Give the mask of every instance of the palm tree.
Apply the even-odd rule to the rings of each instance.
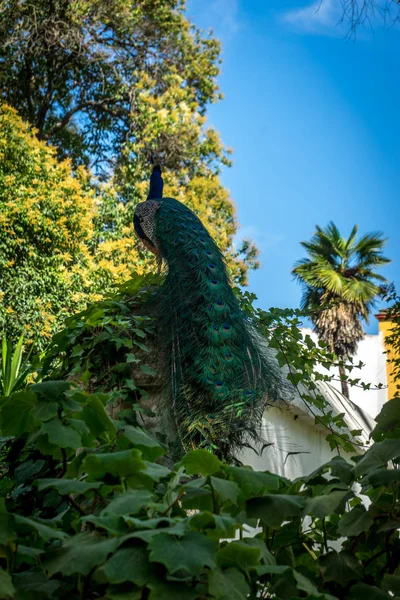
[[[358,342],[365,336],[361,319],[367,320],[376,299],[382,292],[383,286],[388,280],[375,272],[376,268],[391,262],[381,254],[386,241],[380,232],[370,232],[357,240],[358,225],[354,226],[347,240],[341,236],[335,224],[331,221],[325,229],[318,226],[310,242],[300,242],[307,251],[309,257],[298,260],[291,273],[305,287],[300,307],[309,312],[316,333],[339,358],[345,359],[355,354]],[[349,394],[344,367],[339,367],[343,393],[349,399]]]

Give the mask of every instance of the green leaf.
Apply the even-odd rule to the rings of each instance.
[[[0,498],[0,545],[6,545],[15,540],[16,537],[14,515],[8,513],[6,509],[5,502],[5,498]]]
[[[261,538],[255,537],[251,538],[249,537],[244,540],[247,545],[251,547],[260,549],[260,559],[262,564],[276,564],[275,558],[268,549],[265,543]]]
[[[88,522],[94,524],[97,529],[103,529],[108,532],[112,535],[117,536],[122,536],[127,533],[127,527],[124,520],[121,516],[116,515],[100,516],[93,515],[89,515],[81,518],[81,522]]]
[[[222,464],[220,460],[214,455],[203,449],[189,451],[182,460],[182,465],[185,465],[187,474],[194,474],[211,475],[221,470]]]
[[[188,523],[188,527],[192,530],[196,530],[204,533],[208,536],[218,540],[221,538],[231,538],[235,536],[238,525],[232,517],[224,515],[216,515],[207,511],[200,512],[190,517]]]
[[[57,416],[59,404],[55,402],[39,401],[36,406],[33,410],[33,414],[34,418],[38,421],[46,421],[51,419]]]
[[[312,515],[319,518],[323,518],[335,512],[344,500],[349,498],[349,491],[332,491],[328,494],[314,497],[306,500],[306,505],[304,510],[304,514]]]
[[[33,392],[43,395],[47,399],[53,401],[58,401],[64,399],[64,393],[71,388],[71,383],[67,381],[61,381],[53,380],[31,385],[30,388]]]
[[[104,568],[104,572],[108,580],[114,584],[122,583],[128,581],[135,583],[137,586],[142,587],[151,579],[152,573],[152,567],[149,561],[147,550],[142,547],[130,547],[119,549],[107,562]]]
[[[80,415],[80,416],[85,422],[94,436],[98,437],[107,432],[110,436],[115,436],[117,430],[113,422],[108,415],[103,404],[102,397],[104,400],[104,395],[98,394],[93,394],[88,397],[87,402]]]
[[[154,502],[155,498],[153,494],[147,490],[129,490],[115,497],[106,508],[100,514],[106,516],[110,514],[123,515],[128,515],[137,514],[142,509],[147,507],[150,503]]]
[[[140,471],[147,467],[142,460],[140,451],[136,449],[129,450],[110,453],[97,453],[86,456],[82,463],[81,470],[94,478],[101,478],[108,473],[109,474],[125,478]]]
[[[382,583],[382,587],[385,591],[393,593],[396,596],[400,596],[400,576],[398,575],[393,575],[385,573]]]
[[[39,536],[45,540],[54,539],[58,539],[62,540],[68,538],[68,534],[66,532],[54,529],[32,518],[25,517],[21,515],[15,515],[15,522],[19,530],[24,532],[26,529],[30,530],[34,529],[39,535]]]
[[[164,447],[146,432],[139,428],[140,427],[124,426],[123,432],[133,445],[137,447],[141,450],[143,458],[150,461],[154,461],[158,458],[166,453],[166,448]]]
[[[279,489],[279,482],[283,479],[278,476],[268,473],[252,471],[252,469],[243,467],[235,467],[231,466],[226,468],[226,471],[229,475],[239,486],[243,492],[248,498],[260,496],[270,491],[274,491]]]
[[[333,581],[340,584],[344,588],[350,581],[360,579],[362,575],[362,566],[355,556],[352,555],[345,552],[339,552],[332,551],[327,554],[320,557],[319,561],[322,577],[325,582]]]
[[[381,442],[377,442],[370,448],[368,450],[356,465],[354,471],[357,477],[367,474],[368,472],[384,466],[391,460],[400,457],[400,439],[386,439]]]
[[[236,569],[230,568],[225,571],[221,571],[220,569],[209,571],[208,575],[209,591],[212,597],[216,598],[219,600],[245,600],[248,596],[250,592],[250,588],[246,582],[244,575]]]
[[[0,430],[3,436],[20,436],[25,433],[33,431],[38,423],[32,413],[32,409],[36,406],[37,398],[35,394],[29,389],[15,393],[10,396],[0,404]]]
[[[16,591],[13,585],[11,576],[5,571],[0,567],[0,598],[3,599],[13,598],[16,592]]]
[[[359,583],[351,587],[349,591],[347,596],[348,600],[391,600],[392,596],[380,589],[374,586],[367,585],[363,583]]]
[[[98,489],[104,484],[101,482],[89,482],[89,483],[72,479],[40,479],[35,482],[39,491],[41,491],[50,487],[57,489],[58,493],[62,495],[75,494],[83,494],[88,491],[94,489]]]
[[[400,397],[394,398],[384,404],[382,410],[376,418],[377,425],[375,427],[372,433],[372,438],[376,441],[380,441],[389,433],[397,429],[400,429]]]
[[[63,546],[52,550],[51,556],[45,563],[45,567],[50,577],[59,572],[65,576],[77,574],[86,575],[95,567],[104,563],[109,555],[115,551],[120,543],[119,538],[104,538],[95,532],[93,533],[81,533],[73,536],[64,542]]]
[[[42,571],[34,571],[31,570],[19,573],[14,575],[14,583],[18,591],[17,594],[17,598],[28,599],[28,600],[32,599],[53,598],[56,590],[60,588],[62,582],[53,580],[49,580]]]
[[[15,470],[15,479],[18,484],[26,481],[27,480],[32,478],[39,473],[46,464],[44,460],[39,460],[35,461],[29,460],[20,464]]]
[[[82,441],[81,437],[77,431],[71,427],[66,426],[58,419],[53,419],[42,424],[41,432],[47,435],[50,442],[51,443],[62,448],[67,448],[76,449],[82,445]]]
[[[366,483],[367,483],[375,487],[383,486],[387,487],[396,482],[400,482],[400,469],[388,469],[384,468],[382,469],[378,469],[369,474],[366,479]]]
[[[216,477],[211,476],[210,480],[212,486],[216,492],[219,498],[221,503],[230,502],[233,504],[236,504],[240,490],[239,486],[234,482]]]
[[[164,533],[153,537],[149,544],[150,554],[150,561],[164,564],[170,573],[172,574],[182,569],[191,575],[198,576],[206,566],[212,569],[216,567],[215,557],[216,549],[216,544],[213,540],[205,538],[204,536],[196,532],[190,532],[179,538],[175,538]]]
[[[306,505],[306,499],[300,496],[277,494],[268,494],[260,498],[255,498],[248,500],[246,504],[248,516],[259,518],[268,526],[275,528],[279,527],[283,521],[287,520],[291,517],[300,517]]]
[[[363,506],[358,505],[353,509],[341,518],[338,524],[338,530],[341,535],[348,537],[353,536],[357,536],[361,533],[370,529],[373,524],[373,520],[370,514],[365,509]]]
[[[153,368],[146,364],[142,365],[140,365],[140,370],[144,373],[151,376],[156,376],[157,374],[157,370],[156,372]]]
[[[195,600],[199,598],[199,592],[189,586],[188,585],[170,582],[165,583],[159,582],[150,582],[147,587],[151,590],[148,600]]]
[[[234,541],[227,544],[217,552],[217,562],[220,567],[232,567],[247,571],[250,567],[254,567],[260,565],[261,553],[260,548],[249,547],[244,541]]]

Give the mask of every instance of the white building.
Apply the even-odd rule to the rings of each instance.
[[[270,407],[264,414],[261,425],[261,437],[269,444],[261,454],[246,448],[239,457],[243,464],[249,465],[255,470],[267,470],[292,479],[308,474],[337,455],[337,450],[332,451],[326,439],[329,432],[324,426],[315,424],[316,409],[307,407],[301,396],[297,395],[290,403]],[[362,434],[357,440],[362,444],[368,444],[370,434],[374,426],[374,420],[387,400],[386,357],[382,332],[377,335],[367,335],[359,345],[357,354],[353,360],[355,365],[361,361],[364,365],[361,369],[354,369],[350,376],[353,379],[359,378],[362,382],[371,384],[371,390],[365,390],[361,387],[350,387],[350,402],[341,393],[341,387],[338,374],[332,384],[320,383],[320,389],[330,406],[334,416],[343,412],[347,428],[341,431],[348,434],[350,430],[362,429]],[[304,335],[309,334],[316,342],[317,336],[309,329],[303,329]],[[383,389],[377,389],[378,384],[382,384]]]

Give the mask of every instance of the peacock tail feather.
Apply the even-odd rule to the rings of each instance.
[[[164,198],[152,204],[153,223],[151,227],[142,220],[157,250],[169,267],[163,283],[151,300],[151,309],[157,323],[159,351],[164,363],[163,389],[160,395],[164,414],[173,426],[184,450],[196,447],[207,447],[225,456],[241,446],[249,436],[256,439],[266,402],[273,402],[281,397],[284,384],[277,363],[265,342],[257,333],[242,310],[230,284],[223,257],[217,246],[197,216],[183,204],[171,198]],[[149,210],[148,201],[141,206]]]

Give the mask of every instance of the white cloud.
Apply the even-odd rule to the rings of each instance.
[[[261,229],[260,227],[253,225],[246,226],[240,227],[236,234],[233,241],[233,248],[238,249],[244,239],[248,239],[254,243],[261,252],[267,251],[281,244],[284,240],[284,236],[281,234],[271,233]]]
[[[309,5],[299,9],[291,10],[281,15],[281,20],[288,25],[292,26],[306,33],[328,35],[335,36],[344,34],[340,26],[342,13],[342,9],[340,0],[316,0]]]
[[[187,7],[187,13],[192,19],[195,24],[205,29],[212,28],[218,37],[223,39],[230,38],[240,30],[239,5],[240,0],[188,0]]]

